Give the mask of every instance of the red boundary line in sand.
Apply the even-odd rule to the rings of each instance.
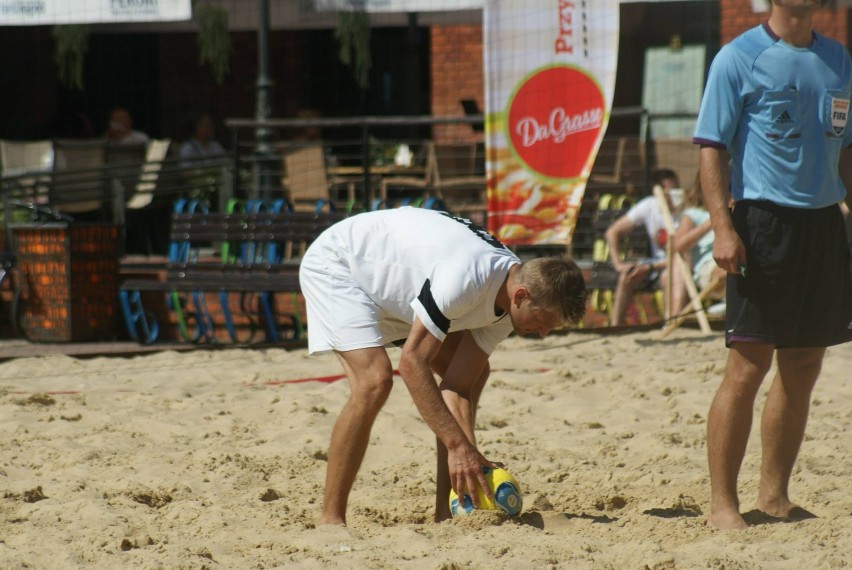
[[[345,378],[346,374],[336,374],[327,376],[311,377],[283,380],[272,380],[261,383],[266,386],[274,386],[286,384],[292,384],[312,382],[316,382],[331,383]],[[535,368],[526,370],[512,369],[495,369],[491,372],[531,372],[542,373],[549,372],[551,368]],[[53,396],[58,395],[74,395],[82,393],[81,391],[69,390],[56,390],[58,391],[37,392]],[[8,391],[7,394],[20,395],[35,394],[36,392],[12,391]],[[400,375],[400,371],[394,368],[393,373],[396,377]],[[119,389],[118,392],[134,392],[134,390],[123,389]],[[258,385],[254,383],[246,384],[249,387]]]
[[[305,383],[315,381],[320,382],[329,383],[346,378],[346,374],[339,374],[335,375],[318,377],[313,377],[285,380],[272,380],[264,382],[263,385],[272,386],[286,384]],[[399,370],[394,369],[392,374],[396,376],[400,375]]]
[[[283,380],[271,380],[265,382],[262,384],[270,386],[286,384],[303,383],[315,381],[329,383],[346,378],[346,374],[337,374],[328,376]],[[534,368],[532,369],[521,370],[515,369],[495,369],[491,372],[531,372],[542,373],[549,372],[551,368]],[[400,375],[399,370],[395,369],[394,368],[393,373],[396,377]]]

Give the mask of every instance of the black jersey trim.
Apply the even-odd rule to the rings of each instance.
[[[435,325],[445,334],[449,332],[450,321],[440,310],[437,306],[431,292],[431,283],[427,278],[419,294],[418,299]]]

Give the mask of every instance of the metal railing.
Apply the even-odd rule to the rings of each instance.
[[[346,172],[348,182],[355,182],[359,209],[372,209],[381,183],[380,171],[395,160],[394,150],[404,144],[411,153],[414,164],[425,168],[425,148],[430,141],[462,138],[485,145],[479,128],[485,116],[478,114],[462,116],[367,116],[340,118],[255,120],[234,118],[225,121],[232,134],[231,149],[215,169],[193,168],[193,161],[170,158],[159,162],[154,184],[147,185],[151,205],[162,208],[166,220],[172,203],[179,198],[208,200],[211,209],[223,211],[231,199],[278,201],[286,196],[283,182],[286,176],[283,157],[293,149],[322,142],[331,172]],[[123,227],[128,224],[127,199],[135,193],[142,173],[139,165],[107,164],[102,167],[78,170],[26,172],[0,178],[4,227],[9,244],[11,223],[38,220],[94,220],[114,223]],[[586,220],[602,191],[628,192],[640,197],[650,191],[648,183],[653,167],[665,165],[655,163],[655,144],[648,126],[655,120],[669,118],[695,118],[694,114],[651,115],[642,106],[612,109],[606,140],[621,136],[630,140],[633,150],[626,173],[632,187],[627,187],[622,179],[602,183],[594,174],[615,157],[603,146],[595,164],[575,233],[574,244],[591,247],[591,225]],[[258,130],[272,130],[273,137],[263,152],[258,152]],[[75,212],[66,205],[82,202],[99,203],[95,211]],[[445,128],[459,125],[471,126],[469,133]],[[484,156],[480,152],[478,168],[484,173]],[[691,180],[681,180],[683,185],[691,184]]]
[[[268,199],[280,190],[276,182],[283,174],[281,157],[291,148],[320,141],[328,148],[333,149],[337,166],[361,167],[362,208],[370,209],[369,198],[374,194],[376,179],[372,168],[377,165],[376,156],[388,147],[403,144],[421,148],[425,142],[435,138],[435,128],[450,125],[481,125],[485,117],[480,114],[462,116],[365,116],[342,118],[308,119],[272,119],[263,121],[233,118],[226,121],[233,134],[232,149],[237,170],[247,165],[253,172],[251,187],[245,189],[235,177],[234,184],[235,193],[255,199]],[[273,153],[262,156],[256,155],[258,129],[270,129],[274,134]],[[323,137],[306,140],[303,136],[308,129],[319,129]],[[479,138],[471,131],[471,142]]]
[[[0,198],[2,202],[2,216],[7,248],[12,244],[12,228],[15,223],[61,222],[71,223],[78,221],[112,223],[118,225],[124,234],[128,220],[128,204],[133,205],[132,198],[145,194],[144,207],[162,209],[164,219],[168,219],[172,203],[179,198],[206,200],[215,209],[224,209],[224,204],[233,197],[232,186],[234,166],[230,156],[223,156],[219,164],[211,167],[203,164],[205,159],[168,159],[151,163],[107,165],[94,168],[26,172],[0,178]],[[157,167],[154,174],[143,170],[143,165]]]

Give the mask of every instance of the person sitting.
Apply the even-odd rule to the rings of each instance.
[[[697,173],[694,183],[684,194],[684,207],[672,244],[675,251],[681,254],[692,272],[692,277],[699,292],[712,288],[706,295],[711,299],[719,302],[708,308],[708,313],[712,316],[723,316],[725,309],[726,272],[717,266],[713,258],[714,233],[711,226],[709,212],[704,208],[699,176]],[[683,276],[680,271],[675,271],[673,275],[672,308],[674,314],[678,314],[688,302]]]
[[[133,123],[131,115],[125,108],[117,107],[110,112],[109,123],[105,134],[105,138],[108,144],[117,145],[146,145],[149,139],[148,135],[132,128]]]
[[[179,156],[182,168],[192,169],[220,165],[223,161],[226,151],[215,138],[215,126],[212,117],[206,113],[195,118],[192,122],[192,135],[179,147]]]
[[[611,326],[624,326],[628,307],[636,290],[667,283],[665,243],[667,236],[665,223],[656,198],[653,194],[642,199],[616,220],[605,232],[605,236],[612,265],[619,275],[614,296],[611,320]],[[622,260],[621,242],[632,230],[640,225],[644,225],[650,244],[650,257],[642,260]],[[653,185],[661,187],[672,211],[678,211],[680,205],[673,195],[682,201],[682,192],[678,176],[673,170],[665,168],[654,172],[652,176]]]

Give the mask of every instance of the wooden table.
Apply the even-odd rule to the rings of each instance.
[[[372,204],[376,197],[374,189],[380,186],[382,178],[394,176],[402,177],[425,178],[427,169],[423,166],[417,166],[405,167],[394,164],[384,164],[382,165],[368,165],[366,172],[363,165],[353,166],[328,166],[327,171],[329,178],[341,181],[363,182],[364,192],[367,204]]]
[[[426,171],[425,167],[420,166],[404,167],[393,164],[388,165],[369,165],[368,170],[370,175],[385,176],[391,175],[398,176],[424,176]],[[327,168],[328,174],[332,176],[351,177],[364,176],[365,170],[363,166],[331,166]]]

